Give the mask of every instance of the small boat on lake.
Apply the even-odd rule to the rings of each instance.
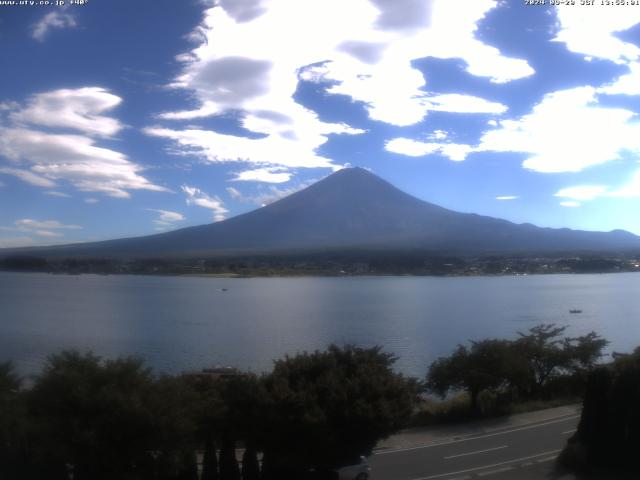
[[[569,313],[574,314],[578,314],[582,313],[582,310],[578,309],[571,309],[570,308]]]

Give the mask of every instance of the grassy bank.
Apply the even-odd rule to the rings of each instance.
[[[478,410],[474,412],[471,408],[471,402],[468,394],[461,393],[442,400],[427,398],[422,400],[418,405],[409,423],[410,428],[459,423],[480,419],[484,419],[547,409],[556,407],[581,403],[582,399],[574,396],[559,397],[547,400],[531,400],[501,405],[496,400],[495,395],[482,395],[480,401]]]

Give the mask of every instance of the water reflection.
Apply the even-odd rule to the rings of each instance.
[[[133,276],[64,276],[0,273],[0,304],[3,308],[0,326],[0,359],[13,359],[22,373],[37,371],[47,354],[66,348],[89,349],[102,356],[141,355],[157,370],[174,372],[214,365],[231,365],[255,371],[270,370],[273,360],[287,353],[324,348],[328,343],[351,343],[363,346],[381,345],[399,357],[397,369],[421,377],[432,360],[451,351],[457,343],[491,337],[511,338],[542,321],[568,325],[567,334],[574,336],[594,330],[612,342],[609,350],[627,351],[640,343],[640,299],[636,293],[640,284],[640,274],[595,275],[555,275],[522,277],[458,278],[393,277],[220,279],[214,278]],[[583,314],[569,314],[571,308],[582,308]]]

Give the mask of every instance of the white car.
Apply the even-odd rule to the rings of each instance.
[[[327,470],[326,469],[318,470],[310,470],[311,478],[315,480],[369,480],[371,468],[369,466],[366,457],[361,456],[358,463],[353,463]]]
[[[360,458],[360,463],[352,465],[343,466],[335,470],[338,475],[338,480],[368,480],[370,477],[370,473],[371,469],[367,461],[366,457],[362,456]]]

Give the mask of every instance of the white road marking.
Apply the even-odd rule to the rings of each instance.
[[[561,433],[564,435],[571,434],[576,432],[576,429],[572,429],[570,430],[568,430]]]
[[[561,450],[554,450],[540,453],[535,455],[528,456],[488,465],[480,466],[463,470],[452,472],[445,473],[423,477],[418,477],[411,480],[429,480],[438,478],[449,477],[447,476],[462,474],[501,466],[516,462],[519,462],[542,456],[547,456],[553,454],[557,454]]]
[[[507,466],[509,467],[504,467],[484,472],[478,473],[477,476],[480,477],[491,475],[507,471],[513,470],[514,466]]]
[[[411,451],[458,443],[491,437],[495,436],[508,434],[514,432],[526,430],[575,419],[580,417],[580,415],[574,415],[567,417],[563,417],[537,424],[529,425],[505,431],[501,431],[467,438],[448,440],[421,445],[413,447],[402,448],[378,451],[373,454],[375,455],[383,455],[402,452]]]
[[[553,455],[553,456],[546,457],[541,459],[537,459],[536,462],[539,463],[543,463],[555,460],[557,457],[557,455]]]
[[[447,456],[444,457],[444,459],[450,459],[455,458],[472,455],[482,453],[508,448],[507,444],[502,446],[497,447],[481,450],[459,454]]]

